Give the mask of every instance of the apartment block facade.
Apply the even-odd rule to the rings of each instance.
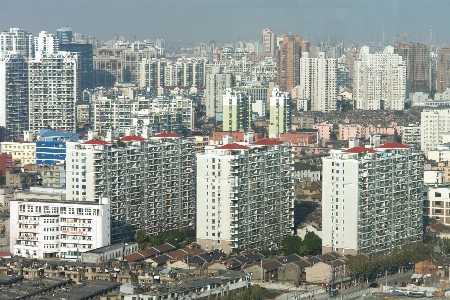
[[[282,90],[289,93],[292,93],[292,89],[296,86],[300,84],[300,60],[302,53],[301,45],[302,43],[302,38],[299,36],[287,35],[282,37],[282,42],[279,44],[279,48],[277,52],[278,80],[278,84],[280,85]]]
[[[68,144],[66,160],[67,178],[67,198],[79,201],[98,201],[102,197],[109,197],[111,210],[111,244],[134,238],[137,230],[142,229],[148,234],[153,235],[172,230],[193,229],[195,225],[195,142],[182,139],[177,135],[172,133],[162,133],[148,139],[137,136],[126,136],[121,139],[127,146],[121,147],[96,138],[83,143]]]
[[[285,143],[271,139],[253,142],[249,139],[250,143],[231,143],[231,138],[224,138],[224,145],[216,147],[212,146],[205,147],[205,154],[197,154],[197,241],[204,250],[211,250],[220,249],[227,253],[237,250],[245,251],[258,250],[279,249],[284,238],[293,233],[293,212],[292,169],[293,160],[290,147]]]
[[[4,127],[6,131],[3,138],[6,139],[16,140],[22,137],[23,131],[28,130],[29,124],[29,106],[28,57],[20,53],[27,53],[26,50],[9,52],[0,56],[0,127]]]
[[[416,151],[408,146],[397,143],[387,143],[374,149],[358,146],[344,150],[332,150],[330,156],[323,159],[323,188],[322,199],[323,207],[322,214],[323,226],[322,249],[323,253],[334,251],[344,254],[367,254],[386,253],[405,244],[422,241],[422,199],[424,156],[422,152]]]
[[[38,199],[18,199],[10,202],[10,252],[20,257],[43,259],[50,258],[77,259],[79,253],[105,246],[110,244],[109,221],[109,204],[107,198],[102,198],[99,203],[91,202],[58,201]]]
[[[5,54],[9,52],[16,53],[26,58],[32,57],[33,53],[33,39],[32,34],[22,29],[16,28],[10,28],[9,33],[8,31],[4,31],[0,33],[0,53],[2,52]]]
[[[247,95],[246,93],[240,91],[236,91],[230,88],[227,88],[223,97],[223,131],[246,131],[251,130],[252,126],[252,104],[251,95]]]
[[[379,53],[373,54],[369,53],[369,47],[363,46],[360,51],[359,60],[355,61],[354,66],[353,87],[353,98],[357,109],[368,110],[403,110],[406,90],[406,66],[402,58],[399,54],[394,54],[394,48],[389,46],[384,49],[383,53]]]
[[[311,106],[311,110],[324,112],[336,110],[337,88],[337,59],[325,58],[325,54],[321,51],[319,57],[315,58],[309,58],[308,54],[306,51],[300,61],[300,84],[299,99],[305,99],[310,101]]]
[[[436,150],[439,144],[443,144],[443,135],[450,132],[450,109],[425,109],[421,114],[421,130],[420,134],[421,138],[421,150],[427,152],[430,150]]]
[[[442,48],[438,51],[436,59],[436,92],[441,93],[445,92],[450,86],[450,46],[442,46]]]
[[[289,133],[291,129],[291,104],[292,100],[290,94],[286,92],[282,92],[277,88],[273,88],[271,96],[269,101],[270,115],[269,134],[269,138],[276,138],[280,137],[280,134]]]
[[[50,54],[43,54],[38,58],[32,59],[29,64],[29,130],[37,134],[40,129],[45,129],[50,128],[56,130],[76,132],[76,108],[75,104],[78,99],[78,55],[68,52],[57,52]]]

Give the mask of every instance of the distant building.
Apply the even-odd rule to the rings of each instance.
[[[79,61],[79,68],[78,72],[79,76],[79,91],[80,93],[86,89],[91,89],[95,88],[94,84],[93,63],[93,44],[78,44],[60,43],[59,48],[60,51],[64,51],[77,53]]]
[[[72,42],[73,34],[72,29],[69,27],[62,27],[58,29],[57,28],[57,32],[56,36],[59,44],[68,44]]]
[[[22,167],[28,164],[36,164],[36,143],[32,142],[0,142],[0,153],[6,153],[12,155],[13,161],[20,161],[20,166]]]
[[[264,52],[273,56],[275,55],[276,49],[276,35],[271,30],[266,28],[267,29],[262,30],[262,43],[264,48]]]
[[[3,176],[5,176],[7,171],[12,172],[13,170],[13,162],[12,155],[7,153],[0,153],[0,174]]]
[[[296,86],[300,84],[300,61],[302,49],[301,50],[302,39],[300,36],[284,35],[282,41],[279,46],[277,53],[278,79],[278,83],[280,86],[281,90],[292,94],[292,89]]]
[[[19,54],[24,57],[28,58],[32,57],[33,53],[33,39],[32,34],[22,29],[16,28],[10,28],[9,33],[8,31],[4,31],[0,33],[0,52],[5,54],[9,52],[12,53]]]
[[[232,90],[231,88],[227,88],[223,97],[223,131],[248,131],[252,129],[252,115],[251,117],[252,109],[252,103],[251,96],[243,92]]]
[[[442,48],[438,51],[436,61],[436,93],[442,93],[447,90],[450,86],[450,46],[442,46]]]
[[[421,150],[426,152],[430,150],[434,150],[437,149],[438,145],[443,144],[443,135],[450,132],[450,109],[443,108],[441,109],[425,109],[421,114]]]
[[[273,88],[269,103],[270,113],[269,138],[275,138],[279,137],[283,133],[289,133],[291,129],[291,120],[292,100],[289,93],[285,92],[281,92],[278,88]]]
[[[223,112],[223,95],[227,88],[231,88],[233,84],[233,75],[229,73],[222,73],[219,67],[212,68],[212,73],[206,75],[205,89],[206,107],[206,116],[215,118],[217,113]]]
[[[420,124],[419,126],[410,125],[408,126],[404,126],[402,130],[402,143],[408,145],[419,145],[420,147],[421,139],[421,128]]]

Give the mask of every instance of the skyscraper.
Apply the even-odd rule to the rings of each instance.
[[[276,36],[271,30],[266,28],[267,29],[262,30],[262,43],[264,48],[264,52],[273,56],[275,55],[276,47]]]
[[[394,53],[394,48],[389,46],[384,49],[383,53],[369,54],[369,47],[363,46],[360,51],[359,60],[354,62],[353,91],[353,98],[357,109],[368,110],[380,110],[384,109],[391,110],[403,110],[404,106],[406,86],[406,67],[400,55]]]
[[[93,48],[92,44],[74,44],[64,43],[59,45],[59,51],[65,51],[77,53],[79,58],[79,72],[78,70],[79,78],[79,93],[86,89],[94,89],[93,62]]]
[[[220,66],[214,66],[211,73],[206,75],[205,95],[206,101],[206,117],[216,117],[216,114],[223,112],[223,94],[225,93],[225,89],[232,87],[233,83],[233,75],[228,73],[222,73]]]
[[[325,58],[325,55],[322,51],[317,58],[310,58],[308,53],[304,51],[303,56],[300,60],[300,92],[299,99],[305,99],[310,101],[312,111],[320,111],[324,112],[336,110],[337,82],[337,59],[331,58]]]
[[[57,39],[59,44],[67,44],[72,42],[73,34],[72,29],[69,27],[62,27],[58,29],[57,30]]]
[[[407,81],[406,92],[407,96],[411,92],[429,92],[431,89],[431,83],[430,50],[430,46],[422,43],[409,42],[409,43],[404,42],[402,43],[395,43],[394,52],[395,53],[401,56],[406,64],[406,77]]]
[[[37,37],[34,37],[34,53],[35,51],[34,57],[38,59],[41,58],[42,55],[47,54],[51,54],[55,53],[59,50],[59,46],[58,41],[55,35],[54,34],[50,34],[45,31],[41,31]]]
[[[300,69],[301,47],[302,40],[300,36],[288,35],[284,35],[282,41],[279,46],[277,54],[278,74],[278,83],[283,91],[290,93],[292,93],[292,89],[296,86],[300,84]]]
[[[2,139],[10,139],[14,140],[22,138],[24,130],[28,130],[29,126],[29,115],[28,64],[27,50],[24,56],[19,51],[14,50],[14,51],[9,52],[2,58],[0,58],[0,127],[4,127],[6,131]]]
[[[436,65],[436,93],[442,93],[448,88],[450,88],[450,46],[444,46],[437,52]]]

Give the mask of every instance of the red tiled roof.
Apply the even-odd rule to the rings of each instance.
[[[278,139],[274,139],[266,138],[265,139],[261,139],[254,142],[253,141],[253,145],[279,145],[284,143]]]
[[[138,136],[132,135],[134,136],[126,136],[122,138],[121,139],[122,142],[140,141],[142,141],[146,140],[145,138]]]
[[[375,153],[378,152],[370,148],[368,148],[361,146],[357,146],[343,151],[343,152],[348,153]]]
[[[216,149],[225,150],[246,150],[251,149],[248,147],[243,145],[232,143],[231,144],[227,144],[219,147]]]
[[[109,143],[103,140],[99,139],[94,139],[87,141],[82,144],[98,145],[104,145],[109,144]]]
[[[161,133],[160,133],[154,136],[154,137],[163,138],[179,138],[180,136],[178,134],[170,132],[163,132]]]
[[[408,149],[412,147],[396,142],[390,142],[379,146],[378,148],[391,149]]]

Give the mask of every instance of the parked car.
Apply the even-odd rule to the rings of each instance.
[[[369,288],[378,288],[379,286],[377,282],[373,282],[369,284]]]

